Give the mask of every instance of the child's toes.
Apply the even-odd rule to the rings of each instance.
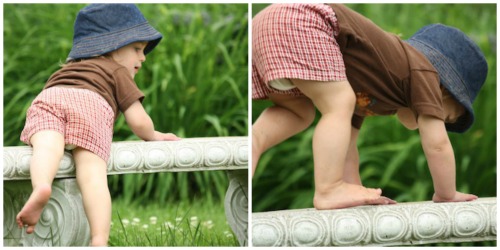
[[[371,193],[376,195],[379,196],[382,194],[382,190],[379,188],[374,189],[376,188],[368,188],[368,189]]]

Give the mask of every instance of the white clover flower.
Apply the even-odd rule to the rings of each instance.
[[[214,225],[212,221],[213,220],[207,220],[209,221],[205,221],[201,224],[208,229],[210,229],[214,227]]]
[[[153,216],[149,218],[150,224],[156,224],[157,222],[157,217],[155,216]]]
[[[144,229],[148,229],[149,225],[147,224],[143,224],[142,228]]]
[[[133,218],[132,221],[133,222],[130,224],[135,226],[139,225],[140,221],[140,219],[138,218]]]
[[[169,221],[165,221],[167,222],[164,222],[164,226],[167,228],[168,228],[172,229],[176,227]]]
[[[182,221],[182,217],[176,217],[175,221],[177,222],[181,222]]]
[[[121,221],[124,226],[128,225],[129,223],[130,225],[130,221],[127,219],[122,219],[122,221]]]
[[[233,236],[233,234],[232,233],[228,231],[225,231],[223,232],[226,237],[228,238],[232,238]]]
[[[190,218],[190,225],[193,227],[197,227],[199,223],[199,221],[198,217],[194,216]]]

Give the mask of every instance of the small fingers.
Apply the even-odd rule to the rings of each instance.
[[[28,234],[32,234],[34,232],[35,226],[34,225],[32,226],[28,226],[26,230],[27,235]]]

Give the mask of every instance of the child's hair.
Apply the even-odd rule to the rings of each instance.
[[[95,57],[85,58],[72,59],[65,62],[60,62],[59,66],[62,68],[70,65],[76,63],[92,59],[101,58],[105,58],[112,59],[112,57],[108,55],[110,54],[109,53]]]

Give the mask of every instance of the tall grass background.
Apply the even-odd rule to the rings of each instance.
[[[497,128],[496,81],[497,75],[496,52],[496,4],[348,4],[348,6],[372,20],[384,30],[400,35],[403,39],[407,39],[420,28],[430,23],[441,23],[459,28],[471,37],[480,46],[486,57],[489,68],[487,79],[474,104],[476,115],[476,121],[470,130],[463,134],[449,133],[453,145],[456,159],[457,187],[459,191],[476,194],[480,197],[496,197],[497,152],[496,135]],[[408,131],[392,116],[385,117],[368,117],[361,128],[358,144],[360,155],[360,172],[364,186],[382,188],[384,195],[400,202],[422,201],[432,199],[433,186],[426,159],[421,147],[418,131]],[[252,184],[252,208],[254,212],[313,207],[312,200],[314,191],[313,170],[313,161],[311,145],[315,125],[266,152],[260,159]],[[252,101],[252,121],[256,119],[263,109],[271,105],[270,101]],[[268,5],[254,3],[252,10],[254,15]]]
[[[163,40],[148,56],[140,72],[136,75],[135,80],[145,95],[143,105],[151,117],[158,131],[175,133],[182,138],[232,136],[246,136],[248,124],[248,27],[248,4],[138,4],[139,8],[151,25],[164,35]],[[3,107],[4,129],[4,146],[24,145],[18,140],[25,121],[26,111],[51,74],[55,72],[65,60],[72,46],[73,24],[77,13],[85,4],[4,4],[4,103]],[[127,204],[144,205],[151,203],[158,205],[203,200],[209,205],[223,201],[228,184],[226,174],[221,171],[204,172],[115,175],[108,178],[112,197]],[[139,140],[126,125],[124,117],[120,116],[115,125],[114,141],[128,141]]]

